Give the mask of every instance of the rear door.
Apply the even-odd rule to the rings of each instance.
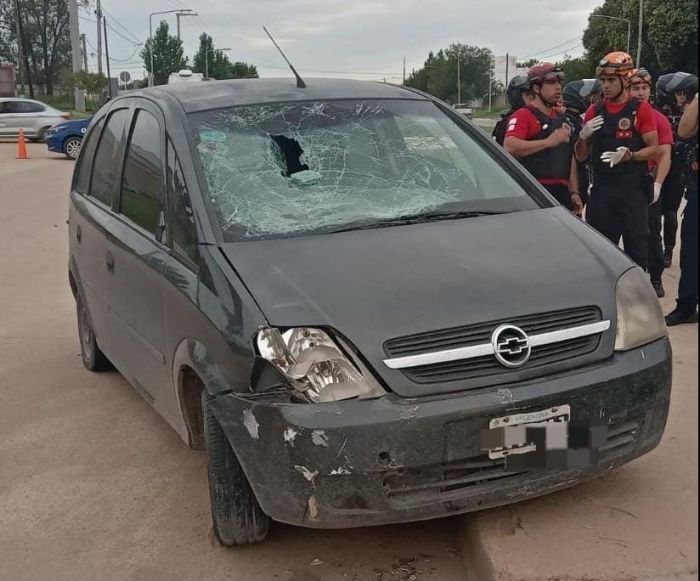
[[[161,111],[149,101],[134,98],[133,112],[125,153],[118,198],[114,202],[114,219],[110,221],[107,234],[108,268],[106,299],[108,311],[115,335],[114,364],[147,399],[162,410],[162,399],[170,383],[166,362],[164,329],[163,278],[168,258],[168,230],[166,214],[166,166],[165,123]]]
[[[71,255],[83,297],[86,302],[99,346],[113,363],[117,364],[114,326],[109,317],[106,296],[110,254],[108,247],[108,238],[114,218],[112,208],[119,193],[124,146],[130,114],[128,106],[120,103],[105,116],[98,120],[89,132],[85,148],[79,159],[71,197],[69,228]]]
[[[36,136],[40,132],[42,128],[47,127],[53,124],[53,119],[47,116],[47,109],[43,104],[33,101],[27,100],[17,101],[16,131],[18,132],[19,128],[23,128],[27,136]]]

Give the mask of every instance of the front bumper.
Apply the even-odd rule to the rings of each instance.
[[[494,507],[545,494],[608,471],[652,450],[660,442],[666,423],[670,400],[672,361],[669,341],[664,339],[588,367],[524,384],[511,385],[433,398],[407,399],[391,395],[369,401],[354,401],[320,405],[260,403],[230,393],[210,402],[240,461],[264,512],[278,521],[315,528],[340,528],[422,520]],[[569,403],[572,423],[607,423],[608,440],[595,463],[574,469],[531,470],[514,475],[505,474],[496,461],[489,461],[480,445],[481,430],[487,429],[491,418],[549,408]]]
[[[47,138],[46,143],[47,147],[49,151],[59,153],[63,153],[63,139],[60,139],[52,135]]]

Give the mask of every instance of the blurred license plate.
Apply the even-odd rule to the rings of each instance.
[[[539,411],[519,414],[490,419],[489,430],[502,430],[506,433],[505,440],[514,440],[505,446],[488,448],[488,455],[490,459],[496,459],[515,454],[523,454],[536,451],[536,444],[526,441],[526,426],[533,427],[550,423],[570,421],[570,405],[562,405]],[[516,426],[521,426],[520,428],[510,429]]]

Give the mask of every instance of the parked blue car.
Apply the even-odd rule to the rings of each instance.
[[[69,159],[76,160],[80,152],[83,137],[91,119],[83,119],[71,120],[54,126],[47,131],[46,137],[46,141],[49,151],[65,154]]]

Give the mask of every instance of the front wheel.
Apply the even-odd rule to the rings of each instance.
[[[205,388],[201,397],[204,431],[208,457],[208,476],[214,534],[222,544],[228,546],[239,546],[262,542],[268,535],[270,518],[262,510],[224,432],[209,405],[209,398]]]
[[[77,137],[70,137],[64,142],[63,149],[64,153],[68,159],[77,160],[80,152],[82,140]]]

